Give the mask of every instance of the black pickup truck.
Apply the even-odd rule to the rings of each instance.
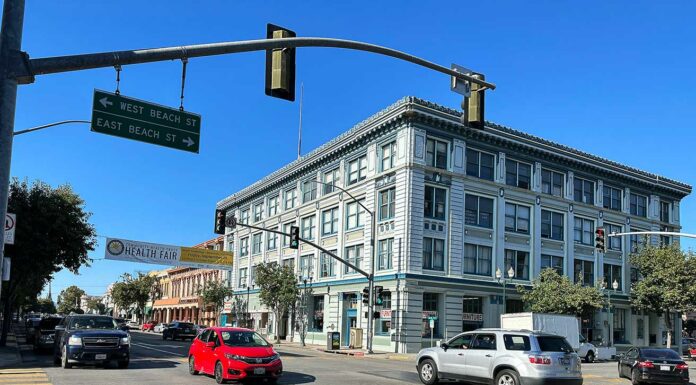
[[[130,336],[126,331],[122,330],[114,319],[108,316],[88,315],[68,315],[56,327],[56,332],[54,344],[54,363],[66,369],[71,368],[73,364],[92,364],[112,362],[117,362],[119,368],[127,368],[129,363],[130,347]]]

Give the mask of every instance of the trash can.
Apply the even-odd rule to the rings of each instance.
[[[339,350],[340,348],[340,332],[328,332],[327,335],[327,345],[326,349],[329,350]]]
[[[361,328],[351,328],[350,331],[350,340],[349,347],[352,349],[362,349],[363,329]]]

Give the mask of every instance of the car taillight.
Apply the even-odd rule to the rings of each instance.
[[[654,366],[653,362],[649,361],[638,362],[638,366],[642,368],[654,368]]]
[[[551,358],[547,356],[530,355],[529,357],[529,361],[531,364],[535,364],[550,365],[551,363]]]
[[[684,363],[680,364],[677,364],[675,368],[677,369],[675,370],[688,370],[688,364]]]

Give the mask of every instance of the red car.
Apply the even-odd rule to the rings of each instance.
[[[272,344],[268,343],[261,335],[249,329],[237,328],[214,327],[203,330],[194,340],[189,351],[189,373],[193,375],[200,373],[214,375],[216,382],[221,384],[228,380],[267,379],[268,384],[275,384],[281,376],[283,369],[281,360],[277,352],[273,348]]]
[[[154,327],[158,324],[158,321],[151,320],[143,324],[141,328],[141,331],[154,331]]]

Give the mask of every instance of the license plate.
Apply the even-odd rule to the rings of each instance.
[[[254,374],[257,375],[265,374],[265,368],[255,368],[254,370]]]
[[[107,358],[107,355],[105,354],[96,354],[95,357],[96,360],[103,360]]]
[[[660,368],[661,371],[669,371],[672,369],[670,368],[672,367],[668,366],[661,365]]]
[[[560,364],[564,365],[568,365],[570,364],[570,360],[567,358],[560,358],[559,360]]]

